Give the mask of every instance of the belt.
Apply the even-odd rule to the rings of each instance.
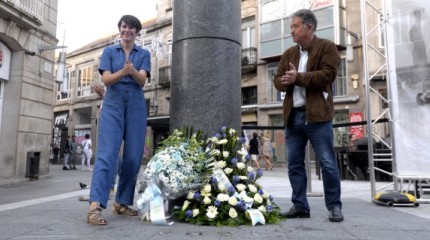
[[[295,111],[306,111],[306,110],[305,106],[301,106],[299,107],[293,107],[292,110]]]

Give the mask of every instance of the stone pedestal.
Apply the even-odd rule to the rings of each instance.
[[[187,127],[192,127],[196,130],[200,129],[211,135],[219,131],[222,126],[232,127],[240,132],[241,120],[241,64],[240,60],[241,52],[241,1],[221,0],[183,0],[174,2],[173,13],[173,49],[170,112],[170,125],[171,129]]]

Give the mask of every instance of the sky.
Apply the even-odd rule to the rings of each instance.
[[[58,0],[57,31],[58,46],[67,46],[66,52],[71,52],[98,39],[118,32],[117,24],[122,15],[129,14],[133,15],[143,22],[157,16],[156,7],[157,0],[123,0],[117,1],[95,0]]]

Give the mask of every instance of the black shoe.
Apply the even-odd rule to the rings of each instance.
[[[282,216],[288,218],[310,218],[310,212],[307,210],[301,209],[296,207],[296,206],[292,206],[289,211],[285,213],[282,213]]]
[[[329,220],[332,222],[340,222],[344,220],[343,213],[342,215],[341,208],[337,206],[332,209],[331,210],[329,214]]]
[[[68,168],[64,166],[63,169],[64,170],[70,170]]]

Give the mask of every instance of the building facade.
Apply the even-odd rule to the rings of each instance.
[[[265,130],[270,134],[274,151],[274,161],[280,164],[285,163],[285,141],[282,108],[283,95],[273,87],[272,80],[282,53],[289,47],[294,45],[290,36],[289,26],[291,13],[300,8],[311,8],[315,13],[319,21],[317,32],[317,36],[332,40],[337,44],[342,60],[337,79],[333,85],[333,91],[335,95],[335,124],[346,124],[334,129],[335,146],[345,146],[351,134],[365,138],[366,130],[364,125],[348,126],[348,123],[365,121],[366,117],[365,107],[366,97],[362,71],[363,62],[360,11],[360,1],[348,0],[314,0],[310,1],[300,0],[242,0],[241,16],[242,20],[242,54],[241,58],[242,76],[241,81],[242,93],[242,126],[246,126],[245,135],[250,136],[254,130],[261,133]],[[54,126],[53,143],[60,143],[65,136],[74,134],[80,137],[89,132],[96,143],[98,111],[102,100],[90,91],[90,84],[101,84],[100,75],[97,71],[100,54],[104,47],[114,42],[116,35],[110,38],[101,39],[68,54],[67,59],[68,78],[67,87],[63,84],[57,86],[53,119],[66,119],[66,123],[59,121]],[[172,39],[173,35],[172,25],[173,7],[172,0],[159,0],[157,6],[157,18],[144,23],[144,29],[141,33],[140,44],[151,51],[152,74],[144,88],[145,96],[148,108],[148,127],[145,157],[150,158],[159,141],[169,133],[169,119],[171,68]],[[377,87],[381,85],[379,94],[386,94],[384,74],[380,74],[372,83]],[[383,47],[380,29],[372,40],[381,42],[379,51],[383,51]],[[387,126],[381,124],[379,132],[387,132]],[[374,23],[380,22],[380,16],[374,15]],[[374,61],[383,61],[375,56]],[[371,96],[370,101],[379,101]],[[384,107],[381,102],[380,107]]]
[[[58,40],[56,38],[57,16],[57,0],[46,1],[42,0],[25,1],[11,0],[0,0],[0,7],[0,183],[13,183],[49,174],[49,160],[51,140],[54,84],[55,56]]]

